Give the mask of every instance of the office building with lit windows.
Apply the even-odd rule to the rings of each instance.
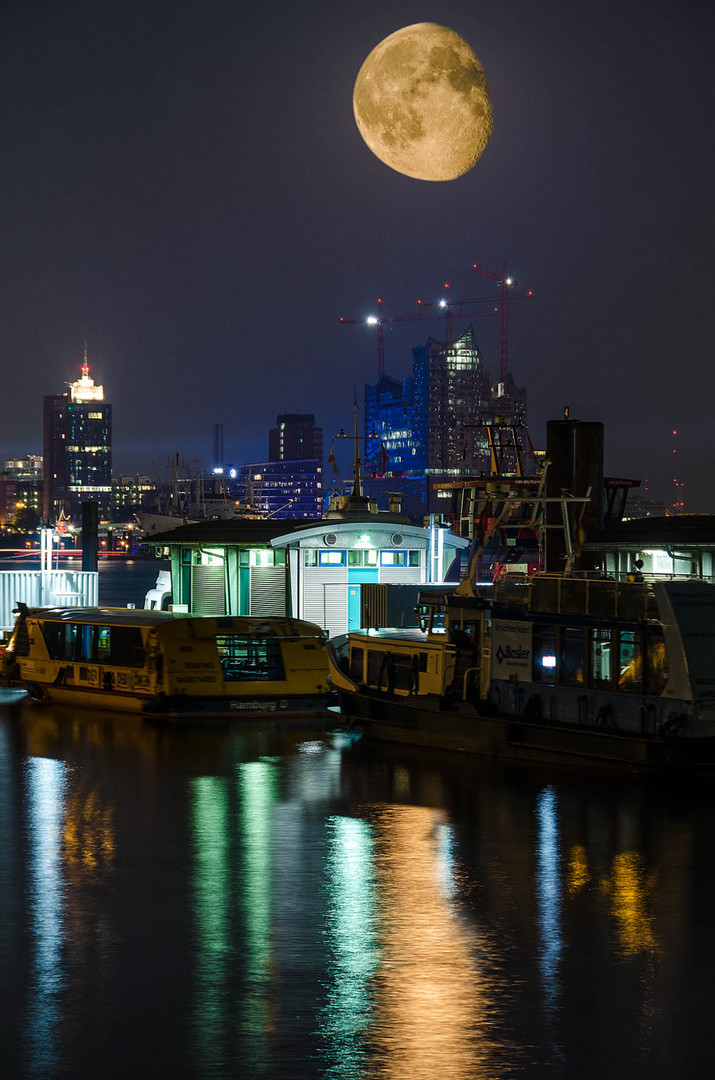
[[[277,417],[276,426],[269,430],[269,460],[225,467],[224,474],[231,496],[271,518],[319,518],[324,513],[322,468],[323,438],[322,428],[316,427],[314,414],[282,414]]]
[[[43,517],[47,522],[56,521],[63,507],[66,515],[77,518],[81,515],[81,504],[86,501],[98,502],[101,514],[109,511],[112,493],[112,407],[104,401],[104,387],[96,384],[91,376],[85,348],[80,378],[69,385],[68,392],[60,395],[49,395],[44,398]]]
[[[413,349],[412,375],[399,382],[384,374],[376,384],[365,388],[365,494],[387,504],[390,492],[402,492],[405,509],[413,517],[418,513],[440,513],[448,493],[434,491],[434,482],[492,471],[487,426],[507,423],[526,426],[526,390],[516,388],[510,376],[508,384],[492,385],[473,329],[470,325],[461,336],[450,342],[440,342],[431,338],[424,344]]]
[[[228,467],[228,488],[231,496],[241,503],[246,504],[269,518],[319,518],[324,513],[321,463],[314,459],[297,461],[269,461]]]

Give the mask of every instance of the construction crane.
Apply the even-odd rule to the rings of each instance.
[[[377,298],[377,316],[371,315],[361,319],[339,318],[340,323],[346,325],[365,325],[377,327],[377,345],[378,379],[382,376],[385,370],[384,347],[384,332],[385,324],[396,322],[417,321],[423,321],[442,317],[441,312],[444,312],[446,324],[447,344],[451,343],[452,333],[452,316],[453,306],[443,300],[433,304],[418,300],[418,305],[423,309],[437,306],[441,309],[440,313],[432,313],[422,309],[416,314],[401,314],[387,316],[383,314],[383,299]],[[494,303],[493,298],[485,297],[479,301]],[[495,307],[493,311],[483,313],[493,315],[499,310]],[[463,304],[478,302],[465,300],[458,303]]]
[[[455,301],[444,298],[436,302],[426,301],[418,299],[417,303],[424,309],[438,307],[444,312],[445,322],[445,343],[449,346],[453,339],[453,319],[455,312],[459,315],[463,315],[462,308],[467,305],[483,303],[494,304],[494,298],[490,296],[474,298],[463,298]],[[499,308],[495,305],[492,311],[475,314],[471,317],[481,317],[498,313]],[[451,289],[449,283],[444,283],[444,288],[447,290]]]
[[[508,275],[506,263],[503,261],[501,273],[473,263],[473,271],[498,283],[500,291],[499,307],[500,308],[500,383],[506,384],[509,376],[508,341],[509,288],[517,283]],[[519,298],[529,297],[534,294],[530,290],[524,294],[520,294]]]

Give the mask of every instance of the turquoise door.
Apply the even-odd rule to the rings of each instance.
[[[360,628],[360,584],[348,585],[348,603],[347,607],[348,621],[348,631],[356,630]]]

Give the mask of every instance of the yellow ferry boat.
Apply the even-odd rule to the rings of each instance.
[[[289,618],[201,617],[155,611],[105,608],[53,608],[31,609],[21,604],[17,610],[17,621],[2,659],[2,683],[23,688],[36,700],[169,717],[176,716],[235,717],[304,715],[324,710],[331,701],[324,632],[315,624]]]

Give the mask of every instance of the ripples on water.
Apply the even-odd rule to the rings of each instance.
[[[0,974],[3,1075],[29,1078],[133,1076],[456,1080],[538,1076],[599,1077],[699,1075],[698,1059],[713,1051],[709,1002],[713,952],[713,802],[707,782],[683,787],[635,779],[492,767],[476,761],[369,745],[340,730],[160,729],[127,718],[39,707],[24,702],[0,704]]]

